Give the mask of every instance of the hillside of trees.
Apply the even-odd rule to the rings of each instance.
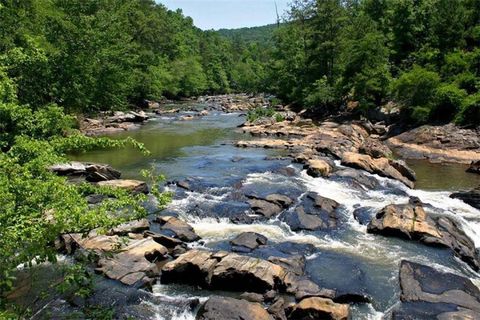
[[[270,90],[285,100],[314,108],[320,108],[334,111],[353,103],[364,112],[392,101],[401,108],[406,118],[413,123],[422,123],[434,121],[455,121],[460,124],[480,125],[480,2],[473,0],[347,0],[343,1],[335,0],[315,1],[293,1],[287,23],[275,35],[275,45],[272,62]]]
[[[254,48],[239,47],[214,32],[203,32],[193,25],[192,19],[184,16],[181,11],[173,12],[151,0],[130,0],[110,1],[106,0],[70,1],[32,0],[20,1],[8,0],[3,2],[0,12],[1,29],[0,34],[1,69],[3,73],[15,82],[20,103],[36,108],[52,103],[62,106],[68,111],[85,112],[123,108],[131,104],[137,104],[144,99],[159,99],[164,96],[171,98],[209,93],[217,93],[248,90],[257,84],[251,82],[255,75],[262,73],[254,63],[258,56]]]
[[[279,24],[271,24],[263,26],[245,28],[233,29],[221,29],[217,31],[220,35],[233,41],[241,41],[249,43],[254,42],[265,45],[273,45],[273,38],[275,30],[278,28]]]

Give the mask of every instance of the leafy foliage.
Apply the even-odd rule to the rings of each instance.
[[[4,75],[1,79],[0,86],[3,90],[3,100],[0,104],[0,195],[0,261],[0,310],[4,303],[4,293],[11,289],[13,284],[15,267],[22,265],[30,266],[34,263],[56,260],[56,252],[53,245],[59,235],[72,232],[83,233],[93,229],[105,230],[121,223],[145,216],[146,212],[142,204],[146,199],[146,195],[133,195],[123,190],[96,186],[89,184],[69,184],[64,177],[59,177],[48,169],[52,164],[67,162],[66,154],[75,151],[84,151],[102,148],[120,148],[130,144],[147,153],[144,146],[131,139],[119,140],[86,137],[74,129],[74,117],[65,114],[61,107],[52,104],[33,109],[29,106],[16,104],[19,99],[13,94],[16,87],[11,79]],[[151,177],[153,194],[158,197],[158,207],[163,207],[170,200],[170,195],[163,193],[158,189],[160,179]],[[101,204],[93,207],[89,206],[85,196],[93,193],[108,196]],[[65,280],[72,282],[84,279],[73,276]]]
[[[359,105],[361,110],[379,107],[391,100],[401,105],[408,121],[419,123],[430,121],[451,121],[454,117],[459,123],[476,125],[473,121],[461,115],[467,110],[471,110],[480,88],[479,39],[480,21],[478,1],[463,0],[298,0],[292,2],[287,19],[275,33],[271,64],[268,70],[268,89],[287,102],[331,112],[335,112],[351,105]]]
[[[193,21],[178,11],[173,12],[152,0],[122,0],[118,1],[104,0],[58,0],[14,1],[6,0],[0,10],[0,19],[2,27],[0,49],[0,65],[17,86],[18,96],[20,104],[28,104],[35,109],[54,103],[69,111],[81,113],[126,108],[131,104],[139,103],[144,99],[159,99],[163,96],[172,97],[190,96],[208,93],[224,93],[233,90],[256,90],[245,77],[259,78],[263,70],[255,63],[263,58],[259,55],[249,54],[249,44],[243,40],[231,41],[216,32],[203,32],[193,26]],[[243,74],[246,62],[250,68]]]

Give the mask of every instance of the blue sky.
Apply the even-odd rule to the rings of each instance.
[[[210,29],[233,28],[259,26],[274,23],[276,22],[276,17],[274,0],[156,0],[161,3],[171,10],[182,9],[184,14],[193,18],[195,25],[200,28],[206,30]],[[276,0],[280,16],[287,9],[289,0]]]

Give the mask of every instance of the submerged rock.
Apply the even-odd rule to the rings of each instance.
[[[477,319],[480,312],[480,290],[468,278],[449,273],[441,272],[430,267],[405,260],[401,262],[399,276],[401,291],[401,305],[393,311],[392,318],[397,320],[404,319]]]
[[[411,174],[407,174],[408,177],[402,173],[406,173],[405,170],[401,169],[402,172],[396,169],[396,167],[403,168],[400,163],[394,162],[386,158],[381,158],[375,159],[368,155],[364,155],[350,152],[343,153],[342,160],[343,165],[358,169],[364,170],[370,173],[377,174],[381,176],[394,179],[399,181],[411,188],[413,188],[415,183],[409,178],[412,178]]]
[[[469,191],[463,192],[457,192],[450,195],[450,198],[460,199],[461,200],[475,208],[479,209],[480,211],[480,186],[476,188]]]
[[[335,303],[332,300],[319,297],[310,297],[302,300],[292,308],[291,312],[288,315],[288,319],[295,320],[320,319],[345,320],[348,319],[349,313],[349,306],[345,304],[341,304]]]
[[[372,279],[370,271],[375,266],[366,262],[359,256],[328,250],[321,250],[312,258],[307,260],[306,272],[314,283],[325,290],[329,289],[331,292],[327,297],[332,299],[336,302],[343,303],[352,302],[357,303],[370,302],[374,300],[378,291],[385,291],[384,288],[388,288],[388,284],[380,283],[373,277]]]
[[[272,316],[258,303],[249,302],[245,300],[239,300],[234,298],[213,296],[205,303],[201,306],[196,316],[196,320],[273,320]]]
[[[233,251],[246,252],[252,251],[262,245],[265,245],[267,242],[267,238],[260,234],[252,232],[245,232],[240,234],[230,241]]]
[[[413,203],[404,205],[390,205],[381,210],[372,220],[367,228],[367,232],[410,239],[417,240],[428,245],[441,246],[449,248],[453,251],[455,255],[468,264],[475,270],[479,270],[480,266],[480,260],[478,256],[478,252],[473,241],[464,233],[460,226],[448,217],[431,218],[424,210],[422,205],[413,201]]]

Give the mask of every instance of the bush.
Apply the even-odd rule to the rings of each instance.
[[[469,72],[465,72],[458,75],[454,77],[455,81],[455,82],[459,88],[466,90],[467,93],[470,94],[477,92],[480,88],[480,78],[476,77],[473,73]]]
[[[256,107],[248,112],[247,115],[247,120],[251,122],[252,122],[258,119],[268,117],[272,117],[276,114],[275,113],[274,109],[270,107],[267,108],[263,107]]]
[[[15,102],[16,100],[16,87],[14,83],[6,74],[1,68],[0,71],[0,103],[8,103]]]
[[[73,126],[75,122],[73,117],[64,114],[62,108],[55,105],[47,106],[34,112],[27,106],[21,106],[14,104],[4,104],[0,103],[0,149],[6,150],[13,144],[16,136],[23,135],[39,139],[48,138],[65,135]]]
[[[419,106],[423,107],[432,106],[434,103],[436,91],[440,84],[440,77],[437,73],[415,65],[411,70],[403,73],[393,84],[392,91],[396,100],[402,104],[405,108],[413,108]]]
[[[434,120],[451,121],[454,117],[459,111],[464,100],[467,96],[467,92],[463,90],[452,84],[441,85],[437,90],[436,97],[436,104],[430,113],[430,118]]]
[[[313,88],[305,89],[304,91],[305,99],[305,103],[307,107],[312,108],[326,109],[327,110],[338,100],[335,93],[335,88],[331,86],[328,82],[326,77],[318,80],[314,83]]]
[[[455,120],[456,124],[477,126],[480,125],[480,93],[477,93],[466,98],[462,104],[460,112],[456,116]]]
[[[416,124],[422,124],[427,122],[430,116],[431,112],[430,108],[428,107],[421,107],[417,106],[412,109],[411,117]]]

